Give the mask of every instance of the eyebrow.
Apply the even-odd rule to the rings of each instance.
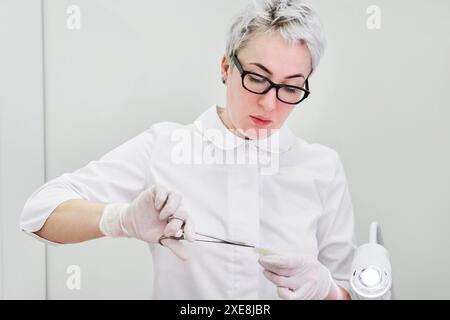
[[[259,63],[249,63],[256,66],[263,70],[267,73],[272,76],[274,74],[263,65]],[[305,78],[305,76],[301,73],[293,75],[292,75],[285,78],[286,79],[290,79],[300,77]]]

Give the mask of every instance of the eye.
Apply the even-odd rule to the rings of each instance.
[[[257,83],[264,83],[266,80],[263,78],[253,75],[249,74],[248,76],[251,81]]]
[[[298,89],[289,87],[283,87],[283,89],[286,93],[293,94],[294,94],[298,92]]]

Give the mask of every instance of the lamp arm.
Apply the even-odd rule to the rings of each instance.
[[[370,243],[375,243],[384,246],[384,242],[380,225],[377,221],[373,221],[370,226],[370,230],[369,239]],[[395,300],[395,294],[393,281],[390,290],[390,299]]]
[[[371,223],[370,227],[369,242],[372,243],[376,243],[380,245],[384,246],[384,243],[381,228],[378,222],[376,221],[375,221]]]

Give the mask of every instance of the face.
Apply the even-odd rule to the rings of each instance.
[[[262,95],[247,91],[242,85],[242,80],[239,70],[234,66],[230,73],[230,59],[225,53],[221,63],[222,78],[226,80],[227,91],[226,98],[226,108],[220,117],[226,126],[240,136],[255,139],[264,138],[272,134],[272,130],[281,128],[295,106],[283,102],[277,99],[275,88]],[[277,32],[272,34],[262,34],[256,35],[248,42],[247,46],[238,52],[237,56],[244,70],[249,72],[253,72],[263,76],[278,84],[284,84],[303,87],[305,81],[312,69],[312,60],[310,52],[306,45],[299,42],[291,45]],[[289,77],[298,74],[304,75],[291,78]],[[255,117],[261,119],[269,121],[258,121]]]

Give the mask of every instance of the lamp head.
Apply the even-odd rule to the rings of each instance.
[[[375,299],[380,298],[388,292],[392,286],[391,267],[387,250],[382,246],[376,243],[368,243],[358,247],[352,267],[352,273],[350,281],[350,284],[354,292],[361,297],[369,299]]]

